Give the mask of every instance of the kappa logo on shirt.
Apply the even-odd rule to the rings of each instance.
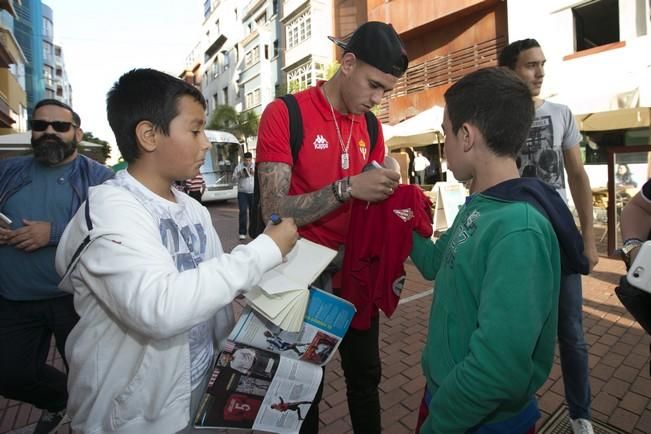
[[[393,212],[396,215],[402,220],[406,222],[414,218],[414,214],[412,209],[410,208],[407,208],[403,209],[394,209]]]
[[[323,135],[319,134],[318,134],[315,139],[313,143],[315,151],[316,150],[321,150],[328,149],[329,144],[327,140],[325,139]]]

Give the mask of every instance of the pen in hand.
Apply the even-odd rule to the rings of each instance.
[[[281,223],[282,222],[282,218],[277,214],[276,213],[272,213],[270,217],[271,222],[273,225],[277,225]],[[282,262],[284,263],[288,261],[287,260],[286,256],[283,256]]]
[[[296,226],[291,218],[285,222],[279,214],[274,213],[269,216],[269,221],[267,224],[267,228],[264,232],[271,236],[272,238],[281,249],[283,256],[283,262],[287,262],[286,256],[292,249],[298,237],[298,233],[296,231]],[[293,228],[293,239],[290,244],[284,246],[278,241],[283,241],[276,238],[273,234],[281,234],[286,232],[288,228]]]

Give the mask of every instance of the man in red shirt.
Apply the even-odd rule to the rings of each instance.
[[[277,100],[268,105],[262,116],[258,133],[257,159],[263,214],[266,218],[273,213],[294,218],[303,237],[332,248],[340,249],[347,239],[351,197],[370,202],[382,201],[392,195],[399,182],[400,173],[382,168],[361,172],[371,161],[384,162],[385,152],[381,126],[378,122],[378,136],[374,147],[370,142],[364,114],[380,102],[385,92],[390,91],[407,69],[408,61],[402,42],[392,26],[378,22],[368,22],[359,27],[347,43],[332,39],[344,49],[341,66],[333,78],[294,95],[303,118],[303,141],[297,160],[293,159],[289,141],[288,112],[284,102]],[[346,381],[348,402],[354,431],[358,433],[381,433],[378,386],[381,377],[378,338],[378,319],[377,315],[366,330],[350,329],[339,347]],[[300,432],[317,432],[319,391]],[[331,281],[336,293],[340,276],[335,275]]]

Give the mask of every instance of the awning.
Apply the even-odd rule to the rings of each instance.
[[[28,145],[27,149],[31,149],[31,131],[24,132],[2,135],[0,135],[0,145]],[[103,146],[95,143],[84,141],[79,142],[79,146],[89,148],[102,148]]]
[[[602,131],[623,129],[636,128],[642,128],[651,126],[651,107],[638,107],[636,108],[625,108],[616,110],[575,115],[580,131]]]
[[[442,137],[441,125],[443,121],[443,115],[444,109],[439,106],[434,106],[396,125],[383,125],[385,143],[389,148],[393,148],[405,146],[422,146],[437,143]]]
[[[565,80],[559,84],[557,93],[546,98],[552,101],[568,105],[574,114],[581,131],[602,131],[635,128],[644,128],[650,126],[651,91],[651,66],[646,66],[636,68],[626,67],[624,71],[608,76],[601,74],[593,74],[585,75],[581,81]]]

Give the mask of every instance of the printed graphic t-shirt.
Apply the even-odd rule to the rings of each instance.
[[[167,248],[177,267],[178,271],[182,271],[196,268],[205,258],[207,243],[206,232],[199,212],[199,205],[195,206],[181,193],[170,187],[177,200],[175,204],[155,194],[130,175],[126,169],[117,173],[114,179],[106,183],[116,185],[129,190],[157,221],[162,243]],[[211,319],[195,326],[189,331],[189,342],[191,362],[191,381],[193,389],[199,385],[211,362],[214,351],[212,338],[213,320]]]
[[[517,162],[521,177],[536,177],[547,183],[557,190],[563,199],[567,202],[566,184],[564,166],[563,151],[571,148],[581,142],[581,136],[571,110],[567,106],[548,101],[544,101],[542,105],[536,109],[535,116],[528,137],[519,154]]]

